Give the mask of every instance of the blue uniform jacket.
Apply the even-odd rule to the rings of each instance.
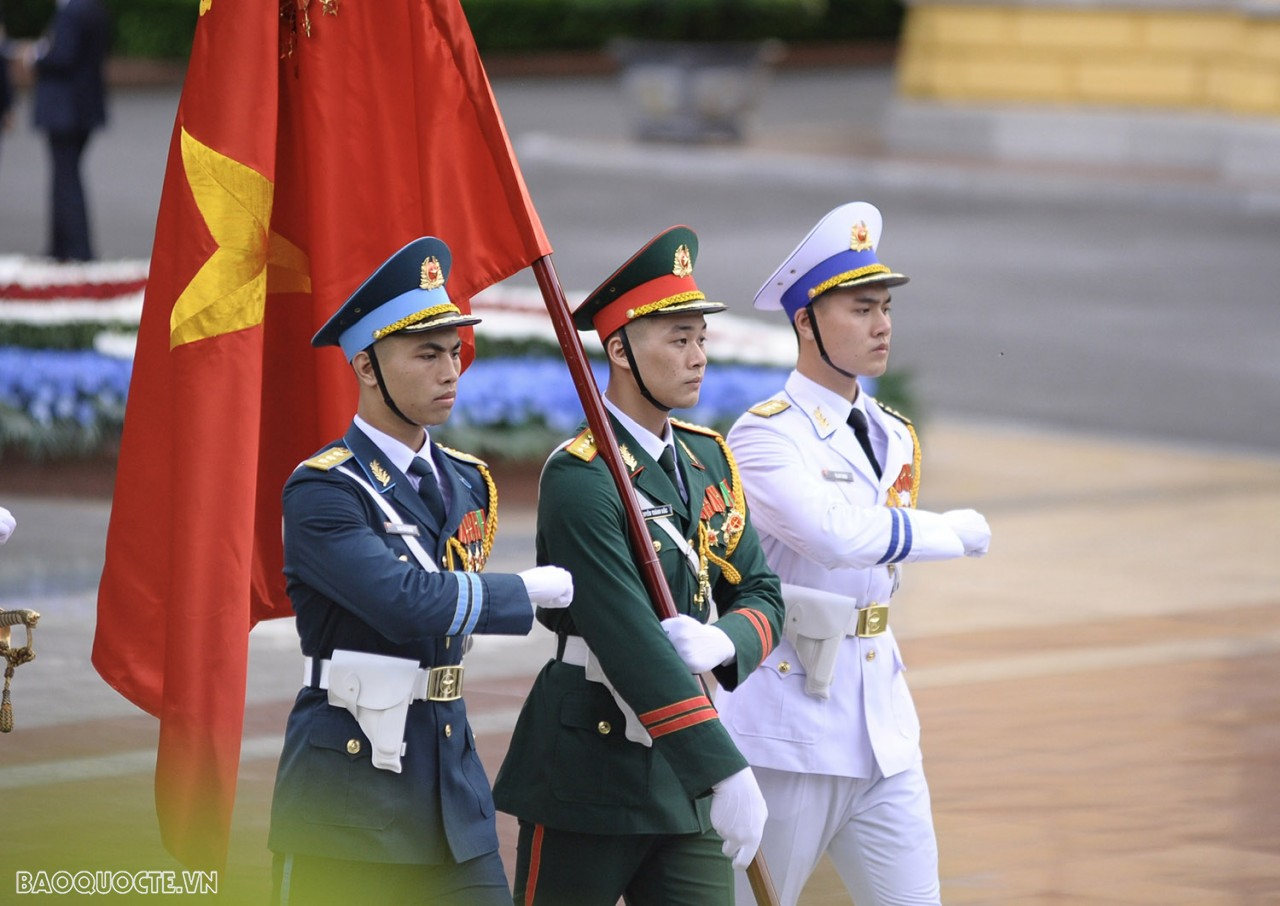
[[[532,627],[533,608],[518,575],[423,570],[400,535],[387,531],[387,517],[364,490],[340,468],[358,473],[394,505],[403,522],[418,525],[421,544],[441,565],[446,563],[447,542],[469,515],[493,506],[479,462],[433,448],[434,463],[453,493],[445,526],[439,526],[408,480],[355,425],[344,439],[295,471],[284,488],[284,570],[304,655],[326,659],[337,648],[415,659],[424,667],[457,664],[463,659],[465,637],[471,633],[524,634]],[[328,704],[326,691],[303,687],[289,717],[273,800],[269,847],[275,851],[363,861],[434,864],[465,861],[497,849],[493,799],[461,698],[451,702],[415,701],[409,707],[401,774],[372,767],[368,740],[349,711]],[[342,461],[342,447],[353,454]]]

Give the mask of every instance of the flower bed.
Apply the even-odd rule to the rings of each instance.
[[[14,256],[0,256],[0,457],[12,453],[43,461],[114,454],[119,439],[146,276],[146,262],[118,262],[60,265]],[[472,309],[485,319],[477,335],[478,357],[465,376],[451,421],[436,433],[443,441],[483,456],[540,460],[582,420],[582,410],[540,296],[536,291],[496,287],[475,297]],[[749,406],[777,390],[794,360],[794,340],[788,327],[722,313],[708,319],[708,349],[714,363],[697,409],[676,413],[683,418],[724,429]],[[600,387],[607,379],[598,339],[590,332],[582,335]]]

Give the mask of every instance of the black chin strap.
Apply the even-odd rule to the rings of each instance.
[[[813,303],[811,303],[804,308],[808,313],[810,322],[820,356],[827,365],[842,375],[856,380],[858,376],[845,370],[834,363],[828,355],[821,337],[819,326]]]
[[[374,348],[371,346],[366,350],[374,371],[377,383],[387,407],[397,416],[408,424],[418,427],[423,427],[409,418],[397,407],[385,385],[379,362]]]
[[[638,388],[644,398],[656,408],[665,414],[669,413],[673,407],[657,400],[648,389],[643,380],[636,360],[633,354],[625,326],[619,330],[620,337],[624,352],[631,369]]]

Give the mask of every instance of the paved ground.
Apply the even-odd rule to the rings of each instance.
[[[1280,531],[1280,460],[942,420],[926,436],[923,501],[933,508],[972,504],[987,513],[995,532],[991,556],[985,559],[911,568],[894,610],[922,720],[942,853],[943,889],[947,903],[1128,904],[1265,904],[1280,900],[1280,823],[1276,817],[1280,733],[1280,561],[1265,555]],[[19,870],[176,868],[158,844],[150,790],[157,726],[105,687],[87,663],[93,628],[93,583],[107,503],[14,496],[6,501],[20,517],[19,531],[0,553],[3,605],[40,607],[39,659],[19,671],[14,690],[18,728],[0,741],[0,814],[9,830],[0,853],[0,884]],[[272,777],[300,660],[291,626],[282,620],[254,630],[250,689],[231,864],[220,883],[229,902],[258,901],[268,882],[265,837]],[[520,640],[481,639],[469,659],[469,701],[486,765],[496,771],[524,693],[551,646],[542,633]],[[532,519],[527,506],[507,510],[493,569],[517,568],[531,561]],[[833,872],[825,865],[811,882],[804,903],[845,902]],[[500,822],[508,861],[515,848],[512,823]]]
[[[1280,224],[1265,188],[1213,183],[1195,175],[886,158],[872,128],[893,100],[887,70],[828,70],[782,75],[768,94],[749,145],[739,149],[653,148],[626,142],[626,117],[607,81],[595,78],[501,80],[496,88],[567,287],[587,288],[655,229],[686,219],[703,234],[703,280],[742,308],[762,277],[824,210],[857,194],[877,200],[888,213],[887,241],[909,258],[916,280],[899,294],[895,363],[912,367],[926,414],[925,505],[974,505],[989,515],[996,536],[989,559],[912,568],[895,613],[922,717],[948,903],[1257,904],[1280,902],[1277,750],[1280,746],[1280,563],[1271,554],[1280,535],[1280,309],[1277,305]],[[14,689],[17,731],[0,739],[0,902],[16,870],[177,868],[158,844],[150,791],[157,726],[104,686],[88,664],[108,502],[23,495],[0,467],[0,491],[19,519],[18,533],[0,552],[0,606],[41,609],[37,661],[19,670]],[[281,729],[297,679],[296,638],[282,620],[253,632],[250,690],[231,865],[220,881],[225,902],[261,902],[267,885],[266,817]],[[90,151],[95,208],[106,255],[146,256],[176,90],[160,88],[118,93],[116,126]],[[550,646],[537,638],[479,645],[471,657],[469,698],[486,764],[496,770],[523,694]],[[40,146],[21,130],[5,137],[0,172],[0,250],[38,252],[43,215]],[[528,509],[507,504],[494,569],[530,562],[532,522]],[[805,903],[844,902],[826,867],[812,880]],[[505,855],[513,853],[511,822],[502,819]]]

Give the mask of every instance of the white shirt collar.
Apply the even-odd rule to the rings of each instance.
[[[665,447],[670,446],[675,454],[673,433],[669,420],[664,420],[665,436],[658,436],[642,426],[616,406],[608,397],[602,397],[606,407],[629,433],[633,436],[643,449],[653,460],[657,461]]]
[[[395,467],[414,481],[414,477],[409,472],[409,466],[414,459],[420,456],[430,464],[433,472],[437,471],[430,450],[430,434],[423,428],[424,442],[421,448],[415,451],[397,439],[374,427],[358,415],[353,418],[355,424],[386,456]],[[438,472],[436,476],[438,482],[439,477]]]
[[[856,398],[852,402],[839,394],[805,376],[797,370],[792,372],[787,382],[787,389],[789,393],[821,405],[835,421],[846,422],[850,412],[855,407],[867,415],[866,404],[867,396],[859,386]]]

